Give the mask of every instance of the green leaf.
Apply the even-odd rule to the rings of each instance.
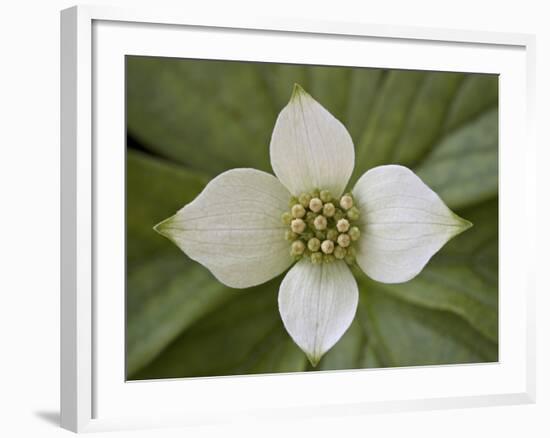
[[[498,104],[498,76],[486,74],[466,74],[457,93],[450,106],[444,125],[444,132],[449,133],[473,120],[485,112],[495,108]]]
[[[214,174],[233,167],[254,167],[266,171],[270,169],[268,149],[271,131],[275,121],[276,111],[264,90],[264,84],[258,72],[259,65],[216,61],[203,61],[127,56],[126,72],[127,84],[127,122],[130,133],[151,150],[163,156],[196,169]]]
[[[365,130],[369,128],[371,119],[375,113],[375,103],[378,91],[386,76],[386,72],[379,69],[353,69],[350,78],[347,109],[346,117],[341,120],[346,126],[356,146],[361,135]]]
[[[232,291],[230,302],[207,315],[183,333],[146,367],[134,375],[131,379],[138,379],[245,374],[266,372],[301,371],[305,369],[306,363],[305,355],[291,342],[282,324],[277,307],[277,294],[281,276],[260,287]]]
[[[416,169],[417,175],[440,196],[450,208],[460,208],[492,198],[498,193],[498,112],[496,108],[484,113],[472,122],[445,137]]]
[[[494,197],[498,190],[498,77],[494,75],[430,72],[389,71],[382,82],[372,104],[372,95],[366,92],[369,116],[365,116],[364,132],[356,142],[356,167],[352,179],[353,183],[369,168],[385,164],[396,163],[415,168],[423,180],[438,193],[451,208],[462,208]],[[355,93],[355,100],[361,99],[361,93]]]
[[[498,343],[498,202],[493,201],[478,207],[463,211],[460,215],[471,221],[474,225],[471,229],[452,240],[429,262],[420,275],[408,282],[400,284],[373,283],[372,287],[414,304],[451,312],[461,317],[489,339]]]
[[[413,305],[398,299],[378,288],[374,282],[361,281],[360,290],[360,305],[365,314],[362,319],[367,333],[369,346],[374,354],[374,358],[368,358],[376,365],[385,367],[487,362],[498,361],[498,348],[495,344],[482,336],[463,320],[450,312],[439,311]]]
[[[283,372],[296,372],[305,371],[308,364],[306,356],[292,340],[286,332],[279,327],[270,338],[258,346],[256,356],[253,356],[251,360],[238,368],[236,373],[241,374],[276,373]]]
[[[133,269],[128,276],[127,287],[127,311],[126,350],[127,374],[132,374],[148,363],[183,331],[203,316],[227,301],[231,296],[231,291],[216,280],[205,268],[189,259],[182,253],[177,256],[154,258]]]
[[[397,162],[404,165],[410,166],[422,158],[434,143],[443,129],[443,124],[451,103],[464,77],[461,73],[452,73],[430,72],[425,75],[414,101],[409,110],[410,114],[398,140],[393,147],[390,162]]]
[[[356,318],[347,331],[331,350],[327,352],[318,365],[318,370],[331,370],[352,369],[361,368],[364,354],[364,350],[366,342],[366,338],[365,334]]]
[[[383,164],[388,164],[391,158],[393,149],[399,141],[400,134],[406,125],[410,113],[410,109],[414,104],[417,94],[426,75],[420,71],[409,71],[391,70],[386,76],[384,81],[379,90],[373,114],[368,124],[364,126],[364,132],[356,142],[356,169],[352,181],[354,181],[370,168]]]
[[[310,70],[305,66],[300,65],[274,64],[260,63],[262,64],[250,64],[251,68],[257,67],[263,84],[263,89],[267,94],[272,104],[273,114],[276,116],[289,101],[295,84],[300,84],[304,89],[309,89],[309,74]],[[269,130],[266,134],[270,139],[273,126],[269,126]]]
[[[345,68],[318,66],[311,70],[309,76],[308,88],[307,92],[324,105],[329,112],[338,119],[343,121],[346,115],[351,83],[350,76],[354,70]]]
[[[127,266],[130,271],[134,265],[155,255],[160,254],[165,255],[169,254],[176,255],[181,253],[177,248],[165,239],[161,238],[153,229],[156,224],[172,215],[186,204],[192,201],[204,187],[208,180],[202,175],[195,172],[185,171],[179,167],[162,160],[128,149],[127,154],[126,182],[127,190],[126,219],[127,235]]]

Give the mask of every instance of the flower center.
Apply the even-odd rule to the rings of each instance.
[[[290,242],[290,254],[296,260],[306,258],[315,264],[332,262],[336,260],[343,260],[350,265],[354,264],[356,252],[354,243],[360,238],[360,231],[357,223],[360,213],[351,194],[347,193],[338,198],[333,198],[328,190],[316,190],[311,193],[303,193],[298,197],[292,197],[289,204],[290,210],[282,213],[282,222],[289,227],[285,233],[285,239]]]

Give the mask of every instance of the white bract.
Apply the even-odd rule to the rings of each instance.
[[[429,260],[447,241],[471,226],[469,222],[455,215],[431,189],[406,167],[395,165],[378,166],[364,173],[350,193],[344,193],[354,167],[354,147],[350,135],[342,124],[300,87],[296,85],[290,101],[277,118],[270,144],[271,163],[276,176],[254,169],[233,169],[220,174],[210,182],[195,200],[155,227],[158,232],[170,239],[191,258],[208,268],[219,281],[232,288],[246,288],[266,282],[293,266],[283,279],[279,291],[279,310],[286,330],[315,367],[321,358],[343,335],[353,321],[358,302],[358,288],[349,266],[356,265],[374,280],[387,283],[406,282],[419,274]]]

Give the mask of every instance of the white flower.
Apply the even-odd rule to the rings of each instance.
[[[286,329],[314,366],[348,329],[355,315],[358,302],[358,286],[348,265],[357,265],[373,280],[388,283],[406,282],[416,276],[439,249],[450,239],[470,227],[471,223],[455,215],[430,188],[406,167],[394,165],[376,167],[364,173],[350,193],[344,193],[354,167],[354,148],[351,137],[344,126],[297,84],[289,103],[278,116],[271,139],[270,150],[271,163],[276,176],[253,169],[232,169],[215,177],[195,200],[155,227],[157,231],[171,240],[191,258],[207,267],[219,281],[230,287],[245,288],[263,283],[282,273],[296,262],[283,279],[279,291],[279,310]]]

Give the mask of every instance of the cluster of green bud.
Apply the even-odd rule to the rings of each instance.
[[[297,197],[292,197],[289,204],[290,210],[282,213],[282,222],[289,227],[285,232],[285,239],[290,242],[290,254],[296,261],[307,257],[313,264],[327,263],[337,260],[342,260],[351,265],[355,263],[356,251],[353,244],[360,238],[360,230],[357,224],[360,214],[359,209],[355,206],[353,196],[349,193],[342,195],[339,199],[333,198],[330,192],[326,190],[316,190],[311,193],[303,193]]]

